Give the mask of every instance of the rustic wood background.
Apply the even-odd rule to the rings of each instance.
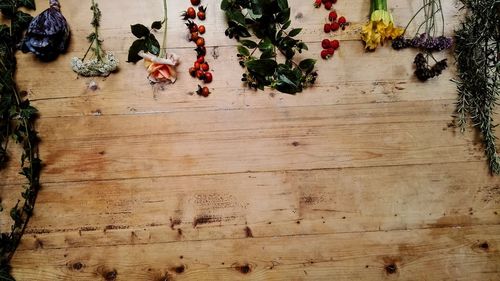
[[[412,76],[414,50],[395,52],[389,46],[367,54],[358,38],[360,28],[370,7],[366,0],[338,1],[335,8],[353,22],[351,28],[327,37],[341,39],[341,48],[331,61],[318,60],[319,80],[317,86],[296,96],[246,90],[240,83],[241,70],[236,61],[235,42],[224,37],[225,21],[217,0],[202,0],[208,7],[207,32],[208,56],[215,78],[209,99],[191,95],[198,83],[186,73],[195,56],[191,44],[185,40],[186,29],[178,14],[188,6],[189,0],[169,1],[168,46],[183,58],[178,83],[162,91],[152,91],[142,65],[125,64],[128,47],[134,39],[128,25],[139,22],[147,24],[162,18],[162,0],[135,1],[107,0],[99,3],[103,12],[102,31],[106,49],[114,51],[122,61],[120,71],[106,79],[96,79],[100,88],[96,93],[86,89],[90,79],[77,78],[68,65],[71,57],[82,55],[88,46],[84,38],[90,31],[90,1],[62,0],[62,9],[73,29],[72,43],[68,54],[49,64],[42,64],[29,55],[19,54],[19,81],[41,112],[38,128],[43,142],[40,153],[45,164],[42,177],[43,184],[31,222],[12,263],[14,276],[20,281],[87,280],[479,280],[500,280],[500,179],[489,175],[479,138],[471,128],[463,136],[452,124],[456,91],[453,82],[454,66],[437,80],[420,83]],[[310,1],[291,0],[293,26],[305,28],[300,37],[310,45],[308,55],[319,59],[322,26],[328,14],[324,9],[314,9]],[[1,173],[0,194],[6,207],[13,205],[20,191],[17,159]],[[408,21],[421,1],[390,1],[395,18],[400,24]],[[456,1],[445,1],[448,35],[461,19]],[[4,210],[1,216],[4,231],[10,222]],[[47,7],[47,1],[37,1],[38,13]],[[14,160],[19,152],[12,150]]]

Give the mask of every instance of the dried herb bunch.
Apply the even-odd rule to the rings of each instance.
[[[91,10],[93,13],[91,24],[94,29],[95,30],[86,37],[90,44],[85,54],[82,59],[75,57],[71,60],[71,64],[73,71],[80,75],[89,77],[92,76],[107,76],[112,72],[116,70],[118,66],[118,61],[112,52],[105,52],[102,46],[103,40],[100,39],[99,32],[100,23],[102,14],[95,0],[92,0]],[[88,60],[85,59],[91,50],[92,52],[92,58]]]
[[[407,48],[415,48],[421,51],[415,58],[414,63],[416,67],[415,74],[420,81],[426,81],[431,78],[437,77],[448,67],[446,59],[438,61],[434,58],[433,52],[437,52],[451,48],[453,42],[452,38],[444,36],[444,31],[445,25],[443,9],[441,0],[422,0],[422,6],[409,21],[404,30],[403,34],[392,41],[392,47],[396,50]],[[420,22],[416,32],[410,39],[404,36],[410,24],[418,18],[423,13],[424,20]],[[429,58],[436,64],[431,65]]]
[[[497,149],[493,117],[500,93],[500,0],[460,0],[469,12],[456,33],[456,41],[455,54],[458,70],[458,78],[456,82],[458,87],[458,99],[456,111],[457,119],[462,132],[465,131],[468,116],[470,116],[473,124],[481,132],[485,148],[485,153],[488,159],[491,172],[495,174],[500,174],[500,157]]]
[[[0,234],[0,280],[14,280],[10,273],[9,263],[18,246],[27,224],[32,214],[39,186],[39,179],[41,167],[41,161],[38,154],[38,146],[39,140],[34,125],[37,115],[37,109],[32,106],[26,96],[26,92],[19,91],[15,82],[16,64],[16,59],[15,55],[18,45],[21,41],[22,35],[31,21],[31,16],[19,10],[21,7],[34,10],[36,3],[32,0],[0,0],[0,8],[3,17],[10,21],[10,25],[0,24],[0,170],[9,160],[7,149],[11,139],[21,146],[22,150],[20,174],[27,178],[22,195],[23,201],[19,200],[15,206],[10,210],[10,215],[13,220],[10,232]]]
[[[314,70],[316,61],[312,59],[304,59],[298,63],[293,60],[295,54],[307,49],[307,45],[303,42],[294,38],[303,30],[299,28],[288,30],[291,24],[290,17],[290,9],[287,0],[222,0],[221,7],[225,12],[229,27],[225,32],[228,37],[237,39],[241,44],[238,48],[240,65],[246,69],[242,79],[250,88],[263,90],[267,86],[284,93],[293,94],[301,92],[304,88],[313,85],[318,74]],[[239,40],[251,36],[250,31],[258,38],[258,42],[250,40]],[[279,51],[284,57],[284,63],[279,63],[277,57]],[[260,50],[260,56],[256,55],[256,50]]]

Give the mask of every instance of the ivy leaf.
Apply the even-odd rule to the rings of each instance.
[[[136,25],[131,25],[131,30],[134,36],[138,37],[136,38],[141,38],[146,37],[150,34],[150,30],[145,26],[141,24],[134,24]]]
[[[287,34],[291,37],[297,36],[302,30],[302,28],[296,28],[294,29],[293,29]]]
[[[156,21],[152,23],[151,28],[157,30],[158,30],[162,28],[162,22],[160,21]]]
[[[16,281],[11,275],[9,271],[10,271],[8,267],[7,268],[3,267],[0,270],[0,281]]]
[[[31,10],[35,10],[36,8],[35,1],[33,0],[18,0],[18,4],[20,7],[24,7]]]
[[[129,49],[128,58],[127,62],[135,63],[143,58],[138,55],[138,53],[141,51],[147,51],[146,40],[144,39],[139,39],[133,42],[133,43]]]

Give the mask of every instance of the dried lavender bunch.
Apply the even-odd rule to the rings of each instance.
[[[493,118],[500,93],[500,0],[460,0],[469,12],[456,33],[455,57],[457,62],[458,76],[457,84],[458,90],[458,99],[456,111],[456,117],[462,132],[466,129],[467,119],[469,115],[473,124],[481,133],[485,149],[485,153],[489,163],[490,171],[494,174],[500,174],[500,158],[497,148],[494,130],[495,126]]]
[[[447,68],[447,64],[446,60],[437,61],[433,56],[432,53],[452,48],[453,38],[444,36],[444,17],[441,2],[441,0],[423,0],[423,5],[410,20],[407,25],[402,36],[395,38],[392,42],[393,49],[398,50],[409,48],[415,48],[426,54],[419,53],[416,57],[414,63],[416,66],[415,74],[420,81],[426,81],[431,78],[439,76],[443,70]],[[405,38],[404,35],[411,22],[415,20],[418,15],[423,12],[424,14],[424,21],[419,26],[415,34],[412,38]],[[438,15],[441,15],[441,35],[437,37],[438,30],[437,23],[439,22]],[[431,58],[437,63],[431,67],[429,65],[429,58]],[[424,28],[424,32],[420,33],[421,28]]]
[[[50,7],[34,18],[30,23],[25,36],[21,44],[21,49],[24,53],[31,52],[35,54],[40,59],[44,61],[50,61],[56,59],[59,54],[65,52],[69,43],[70,32],[68,24],[65,18],[60,11],[60,5],[58,0],[49,0]]]

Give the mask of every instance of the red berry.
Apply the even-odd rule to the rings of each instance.
[[[201,66],[202,65],[198,62],[195,62],[194,64],[194,68],[195,70],[199,70]]]
[[[331,25],[327,23],[325,24],[324,25],[324,31],[325,33],[329,33],[331,30]]]
[[[327,49],[331,47],[331,43],[330,40],[326,39],[324,39],[321,44],[323,49]]]
[[[329,56],[333,56],[335,51],[333,48],[329,48],[328,50],[327,48],[327,53],[328,51]]]
[[[197,70],[196,72],[196,76],[195,74],[196,78],[197,78],[201,80],[203,80],[204,76],[204,72],[201,70]]]
[[[332,2],[326,2],[325,5],[325,9],[330,10],[332,7]]]
[[[193,7],[189,7],[186,11],[186,12],[183,13],[184,19],[194,19],[196,16],[196,12],[194,8]]]
[[[198,8],[199,11],[198,11],[197,15],[200,20],[205,20],[206,16],[206,7],[201,6],[199,7]]]
[[[196,77],[196,69],[193,67],[192,66],[189,70],[189,72],[192,77]]]
[[[330,0],[321,0],[321,1],[324,5],[326,2],[330,2]]]
[[[205,59],[204,61],[204,56],[200,56],[198,57],[196,62],[198,62],[200,64],[204,63]]]
[[[331,47],[336,50],[337,49],[339,48],[340,44],[338,40],[332,40],[330,43]]]
[[[191,4],[195,6],[196,6],[200,4],[200,0],[191,0]]]
[[[330,29],[332,30],[330,31],[337,31],[340,27],[339,23],[337,22],[333,22],[331,25]]]
[[[321,5],[322,1],[320,0],[315,0],[314,7],[319,8]]]
[[[209,70],[209,65],[207,63],[202,63],[204,64],[201,64],[200,68],[202,69],[200,70],[207,71]]]
[[[210,72],[205,72],[204,82],[207,83],[211,83],[213,79],[212,73]]]
[[[335,21],[337,19],[337,15],[336,11],[333,11],[329,13],[329,20],[331,21]]]
[[[198,85],[198,91],[197,89],[196,93],[201,96],[208,97],[210,95],[210,91],[209,91],[208,87],[203,87],[202,89],[202,87]]]
[[[330,55],[329,54],[328,50],[322,50],[321,53],[321,57],[324,59],[328,59]]]
[[[345,17],[341,16],[338,20],[338,24],[341,25],[347,24],[345,23],[347,22]]]
[[[206,31],[206,29],[204,25],[200,25],[198,28],[198,30],[200,34],[204,34]]]

